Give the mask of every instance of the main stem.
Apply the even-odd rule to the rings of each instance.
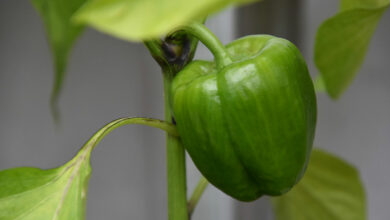
[[[188,214],[186,192],[186,173],[185,156],[185,152],[183,147],[178,137],[167,134],[166,146],[167,160],[167,174],[168,196],[168,220],[188,220]],[[164,74],[164,90],[165,112],[165,120],[168,122],[172,122],[172,118],[170,106],[169,102],[170,98],[170,93],[171,79],[170,74]]]
[[[226,49],[216,36],[201,23],[195,23],[185,26],[181,29],[186,31],[188,35],[192,35],[196,37],[194,38],[180,36],[177,40],[182,43],[176,44],[187,50],[180,50],[176,51],[169,47],[163,47],[165,41],[158,40],[148,41],[144,42],[147,47],[155,59],[162,67],[164,80],[165,119],[168,122],[175,124],[173,120],[170,105],[170,91],[172,79],[188,62],[192,60],[198,39],[210,49],[214,56],[217,64],[217,68],[221,69],[233,62],[232,61]],[[186,191],[186,177],[185,152],[183,147],[179,138],[171,135],[167,134],[166,150],[167,156],[167,173],[168,195],[168,220],[188,220],[189,216],[187,204]],[[190,202],[190,208],[192,212],[208,182],[204,179],[200,184]]]

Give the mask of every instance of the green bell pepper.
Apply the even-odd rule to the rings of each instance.
[[[304,60],[297,48],[287,40],[267,35],[248,36],[232,42],[224,47],[212,33],[199,24],[195,24],[186,29],[196,36],[213,52],[216,62],[204,61],[193,61],[182,70],[173,80],[171,88],[171,102],[173,113],[183,145],[202,174],[215,186],[230,196],[243,201],[252,201],[265,194],[275,196],[286,192],[301,179],[308,163],[314,138],[316,119],[316,99],[312,81]]]

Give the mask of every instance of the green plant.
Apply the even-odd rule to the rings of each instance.
[[[231,0],[206,0],[192,1],[170,0],[32,0],[43,19],[54,56],[56,75],[52,96],[53,114],[57,115],[56,103],[65,74],[67,57],[75,40],[82,32],[84,24],[125,40],[142,41],[162,68],[165,90],[165,122],[156,119],[134,118],[118,119],[105,126],[92,137],[72,160],[58,168],[47,170],[32,168],[17,168],[0,171],[0,219],[84,219],[87,186],[90,173],[90,154],[98,142],[108,133],[121,125],[137,123],[160,128],[167,132],[168,219],[188,219],[207,184],[206,180],[202,178],[187,205],[184,154],[186,148],[205,177],[222,190],[237,199],[252,200],[263,194],[280,194],[294,185],[302,175],[311,149],[315,123],[315,100],[304,62],[295,48],[289,42],[271,37],[255,37],[238,40],[224,47],[214,37],[208,38],[198,30],[194,30],[191,22],[202,21],[204,17],[232,3],[244,3],[249,1]],[[365,219],[365,205],[363,189],[356,170],[340,159],[319,150],[312,150],[309,167],[303,179],[285,195],[272,199],[278,219],[328,219]],[[340,13],[323,23],[318,32],[315,48],[315,60],[321,75],[316,82],[317,90],[326,89],[332,97],[338,97],[350,82],[361,64],[370,39],[381,16],[390,4],[389,0],[342,0]],[[277,82],[265,78],[268,84],[278,89],[267,88],[260,91],[251,90],[257,96],[249,98],[243,103],[234,95],[245,89],[242,82],[234,83],[226,77],[244,73],[242,63],[237,64],[237,70],[228,66],[229,71],[221,68],[230,62],[258,62],[270,69]],[[212,98],[212,93],[201,94],[200,88],[190,92],[189,80],[196,85],[202,85],[200,76],[195,74],[210,74],[217,82],[221,105],[215,105],[216,110],[210,111],[186,100],[190,93],[203,101]],[[214,53],[216,62],[192,61],[199,38]],[[239,143],[240,151],[233,153],[240,155],[240,163],[217,161],[224,154],[223,147]],[[261,54],[251,58],[263,45],[267,38],[276,39],[272,52],[287,48],[291,51],[276,54]],[[294,157],[276,155],[284,148],[269,152],[260,147],[268,144],[274,148],[281,143],[295,149],[286,151]],[[226,175],[218,176],[226,165],[237,169],[230,183]],[[251,178],[260,173],[260,177],[251,182],[240,177],[241,162]],[[208,114],[213,120],[204,122],[209,130],[205,132],[197,127],[197,123],[205,119],[203,114]],[[242,194],[239,188],[248,183],[254,185],[255,191]],[[270,162],[253,159],[251,154],[270,156],[275,160]],[[265,133],[256,137],[257,127],[250,123],[273,124],[261,128]],[[284,99],[281,91],[283,80],[287,88],[285,92],[290,99]],[[205,146],[214,146],[215,152],[199,149]],[[285,67],[288,71],[276,70],[275,65]],[[269,99],[261,99],[260,93],[270,95]],[[285,116],[280,110],[292,107]],[[246,150],[250,146],[261,146],[255,150]],[[285,73],[288,80],[281,78],[278,73]],[[299,124],[293,130],[287,126]],[[259,62],[265,55],[269,60]],[[196,108],[187,109],[192,103]],[[227,109],[223,114],[218,108]],[[242,120],[233,119],[237,114]],[[215,132],[210,138],[204,136]],[[276,143],[268,140],[275,140],[280,136]],[[288,130],[297,132],[291,135]],[[306,209],[308,202],[311,209]],[[277,167],[283,159],[281,167]],[[257,115],[259,109],[263,111]],[[241,129],[235,128],[243,125]]]

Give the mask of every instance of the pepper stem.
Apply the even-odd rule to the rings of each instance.
[[[215,58],[218,70],[219,69],[221,69],[226,66],[233,62],[232,61],[224,46],[218,38],[205,26],[203,24],[194,22],[190,24],[183,27],[181,28],[197,38],[211,51]]]

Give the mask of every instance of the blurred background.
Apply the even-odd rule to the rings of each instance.
[[[49,100],[53,79],[52,60],[42,23],[28,0],[0,0],[0,170],[18,166],[32,166],[44,168],[56,167],[71,159],[87,139],[103,125],[119,117],[140,116],[163,118],[162,76],[159,68],[142,44],[125,42],[89,29],[85,33],[77,43],[70,58],[66,82],[60,100],[62,122],[60,126],[55,125],[50,114]],[[390,185],[390,80],[389,70],[390,44],[390,15],[389,10],[383,17],[373,38],[364,64],[353,84],[339,100],[334,101],[324,94],[318,94],[318,124],[315,144],[342,157],[359,168],[366,189],[369,219],[389,219]],[[94,220],[121,219],[166,219],[166,194],[164,133],[156,129],[134,125],[120,128],[106,137],[93,153],[92,158],[93,172],[90,181],[88,200],[87,219]],[[243,35],[265,33],[287,38],[299,47],[306,59],[313,76],[317,74],[313,61],[313,48],[316,31],[320,23],[337,12],[339,1],[303,0],[270,0],[235,9],[228,9],[210,18],[207,23],[208,27],[225,43]],[[253,220],[258,219],[273,219],[272,210],[267,197],[251,203],[237,202],[209,185],[194,214],[193,220],[210,219],[232,220],[237,219]],[[188,157],[188,190],[190,194],[199,178],[199,174]],[[211,54],[201,45],[198,50],[197,58],[212,59]]]

